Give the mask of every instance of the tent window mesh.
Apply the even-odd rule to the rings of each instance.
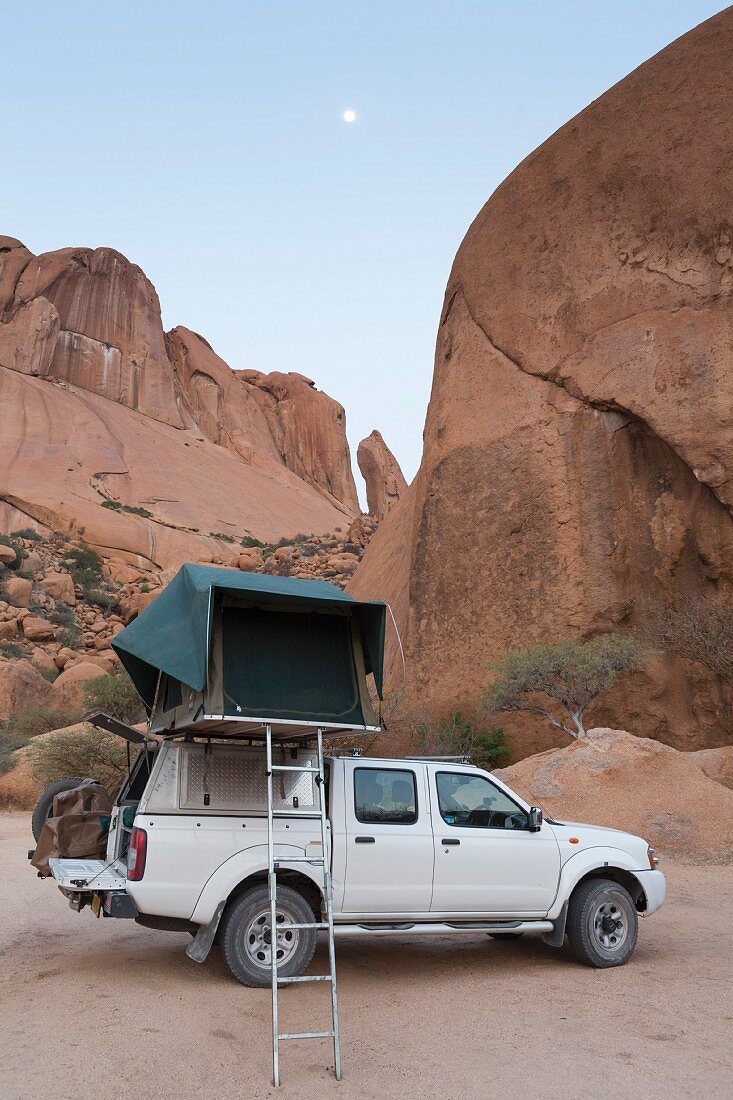
[[[257,608],[223,607],[222,612],[223,688],[227,716],[240,714],[253,717],[333,723],[361,724],[363,720],[354,662],[349,619],[342,616],[314,613],[265,611]]]

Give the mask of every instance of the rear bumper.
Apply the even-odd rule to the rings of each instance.
[[[660,870],[651,870],[635,872],[637,877],[644,891],[647,903],[643,915],[647,917],[660,908],[666,898],[666,880],[664,875]]]

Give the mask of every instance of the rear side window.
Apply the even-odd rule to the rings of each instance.
[[[417,798],[415,773],[405,769],[369,768],[355,768],[354,776],[355,815],[358,821],[367,824],[383,823],[388,824],[414,824],[417,820]]]

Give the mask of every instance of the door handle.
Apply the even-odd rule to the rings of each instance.
[[[375,837],[371,836],[355,836],[355,843],[370,844],[375,842]]]
[[[442,844],[448,846],[455,846],[460,845],[460,840],[456,838],[443,838],[441,841]]]

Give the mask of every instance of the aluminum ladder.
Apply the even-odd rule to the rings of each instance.
[[[333,1044],[334,1070],[336,1079],[341,1080],[338,1006],[336,978],[331,874],[328,861],[329,843],[325,801],[325,778],[323,748],[323,728],[317,728],[317,767],[296,765],[274,764],[272,749],[272,727],[268,723],[266,730],[267,812],[268,835],[268,885],[270,909],[272,1016],[273,1085],[280,1086],[279,1045],[283,1040],[332,1038]],[[321,858],[287,858],[287,863],[306,863],[321,867],[323,875],[323,892],[327,918],[325,922],[277,924],[277,873],[280,866],[275,858],[274,820],[290,816],[319,818],[321,830]],[[279,1026],[278,985],[302,982],[329,982],[331,992],[331,1029],[323,1031],[281,1033]],[[305,975],[281,978],[278,973],[276,930],[327,930],[328,941],[329,973],[324,975]],[[320,810],[275,810],[273,804],[273,774],[288,773],[314,773],[319,791]]]

